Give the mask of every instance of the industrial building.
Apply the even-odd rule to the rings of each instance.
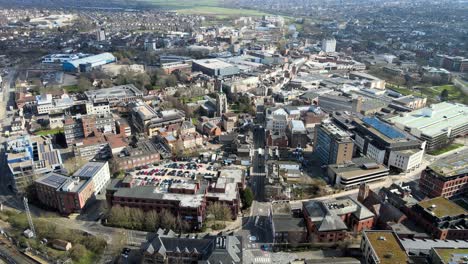
[[[448,156],[438,160],[429,166],[422,172],[419,184],[421,191],[426,195],[430,197],[437,197],[441,196],[447,198],[451,198],[455,196],[461,196],[468,193],[468,150],[465,150],[460,153],[457,152]]]
[[[446,102],[435,104],[433,104],[429,107],[427,107],[397,116],[391,118],[388,120],[397,127],[410,133],[416,137],[426,142],[426,148],[429,150],[433,150],[444,146],[450,143],[455,137],[464,136],[468,134],[468,106],[463,104]]]
[[[218,59],[204,59],[200,60],[197,60],[193,61],[192,66],[192,70],[193,72],[198,71],[204,72],[203,73],[213,77],[221,77],[235,75],[239,73],[240,71],[238,67],[226,62],[222,61]]]
[[[103,54],[94,55],[73,60],[71,60],[63,62],[62,67],[64,71],[69,72],[87,72],[91,70],[96,67],[111,63],[116,61],[116,58],[110,53],[101,53]]]

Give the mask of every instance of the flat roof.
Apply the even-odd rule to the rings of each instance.
[[[107,162],[89,162],[87,163],[77,171],[74,174],[74,176],[84,177],[89,178],[91,178],[100,170],[105,166]]]
[[[468,106],[463,104],[446,102],[435,104],[433,104],[429,107],[416,110],[402,116],[396,116],[389,119],[392,123],[397,123],[410,128],[419,130],[424,134],[428,136],[435,136],[443,133],[447,133],[447,128],[451,127],[456,128],[468,124]]]
[[[431,169],[436,172],[439,176],[448,177],[468,173],[468,148],[458,153],[455,153],[440,159],[428,166]]]
[[[337,137],[350,140],[350,137],[348,133],[340,128],[338,126],[331,122],[323,122],[321,125],[321,127],[327,131],[329,133]]]
[[[143,94],[141,91],[132,84],[127,84],[125,85],[121,85],[97,90],[93,90],[85,91],[85,95],[91,100],[105,100],[118,98],[122,98],[138,96],[142,96]]]
[[[391,125],[385,123],[379,120],[378,118],[374,117],[365,117],[361,119],[364,123],[372,127],[379,132],[384,135],[391,139],[396,139],[405,138],[405,134],[391,126]]]
[[[53,173],[49,173],[37,179],[35,182],[43,184],[51,187],[57,189],[69,179],[70,178],[56,173],[51,172]]]
[[[378,164],[374,161],[366,157],[361,158],[352,159],[352,163],[346,164],[337,164],[329,165],[329,168],[335,173],[340,175],[340,177],[347,180],[372,174],[379,172],[389,172],[388,168],[381,164]],[[364,168],[367,167],[368,169]]]
[[[402,246],[399,242],[397,236],[393,232],[389,231],[376,231],[378,232],[370,231],[365,231],[365,234],[369,241],[376,255],[379,259],[381,264],[407,264],[408,257],[405,252]]]
[[[233,67],[235,66],[231,64],[224,61],[218,60],[220,59],[203,59],[199,60],[196,60],[192,62],[203,67],[213,69],[224,68]]]
[[[459,260],[461,261],[460,257],[465,256],[463,257],[468,257],[468,248],[435,248],[434,250],[443,262],[444,263],[464,263],[462,262],[458,262],[455,260]]]
[[[85,57],[78,59],[69,61],[67,62],[77,67],[81,64],[94,63],[102,61],[113,60],[117,59],[110,53],[106,52],[107,53],[103,53],[86,57]]]
[[[437,197],[435,198],[419,202],[418,205],[424,208],[424,209],[432,214],[437,217],[440,218],[448,216],[457,216],[463,214],[467,215],[467,211],[463,208],[457,204],[445,198],[441,197]]]

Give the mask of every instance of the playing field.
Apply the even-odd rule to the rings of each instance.
[[[181,13],[186,14],[214,15],[219,16],[260,16],[265,15],[265,13],[253,10],[240,9],[232,8],[227,8],[221,7],[220,1],[216,0],[138,0],[137,2],[151,5],[155,7],[166,9],[175,10]]]

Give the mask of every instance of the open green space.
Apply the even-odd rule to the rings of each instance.
[[[81,231],[63,227],[56,224],[49,217],[34,217],[33,220],[35,227],[37,237],[28,239],[23,236],[23,231],[30,227],[26,215],[27,214],[9,210],[3,210],[0,214],[0,222],[9,224],[11,226],[4,229],[7,234],[12,238],[14,242],[17,242],[21,248],[29,247],[47,256],[51,259],[58,262],[63,262],[70,258],[76,263],[84,264],[97,263],[106,246],[106,241],[102,238],[90,235]],[[55,239],[64,240],[69,242],[73,245],[70,251],[62,251],[54,249],[51,244]],[[43,239],[48,239],[45,244]]]
[[[447,100],[449,101],[463,103],[468,104],[468,98],[460,89],[453,85],[446,85],[427,87],[422,87],[411,89],[406,88],[401,86],[397,86],[388,84],[387,88],[395,91],[403,95],[411,95],[426,97],[430,102],[434,102],[439,101],[441,94],[443,90],[448,90],[448,96]]]
[[[454,144],[449,145],[445,147],[436,150],[430,151],[429,150],[428,154],[436,156],[454,150],[463,146],[463,144],[458,144],[454,143]]]
[[[242,9],[228,8],[209,6],[199,6],[197,7],[182,9],[176,10],[180,13],[185,14],[194,14],[207,15],[211,15],[222,18],[226,17],[235,16],[262,16],[267,14],[259,11],[247,9]]]
[[[80,90],[78,86],[79,85],[71,85],[67,86],[64,86],[62,87],[65,91],[69,93],[73,93],[80,92]]]
[[[221,6],[221,1],[217,0],[196,0],[198,1],[190,0],[140,0],[135,2],[156,7],[166,9],[174,10],[181,13],[186,14],[213,15],[219,18],[223,18],[233,16],[260,16],[265,15],[265,13],[253,10],[242,9],[232,8],[226,8]]]
[[[41,130],[33,133],[36,135],[42,136],[49,135],[53,135],[57,134],[64,131],[63,130],[62,128],[55,128],[57,129]]]

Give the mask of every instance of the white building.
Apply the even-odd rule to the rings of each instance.
[[[336,50],[336,39],[334,38],[327,38],[322,40],[322,51],[329,53],[330,52],[335,52]]]
[[[108,101],[100,101],[92,102],[94,101],[90,101],[86,102],[86,110],[87,114],[104,115],[109,114],[111,113],[110,104]]]
[[[94,190],[95,196],[102,191],[110,180],[110,171],[108,162],[88,162],[76,172],[75,171],[74,176],[82,178],[92,178],[94,186]]]
[[[74,102],[72,98],[70,98],[67,94],[63,94],[61,98],[57,99],[53,99],[51,94],[44,94],[36,96],[36,105],[38,114],[60,113],[69,108],[73,106]]]
[[[410,133],[416,137],[427,142],[427,149],[430,150],[436,149],[444,146],[456,137],[468,135],[468,106],[459,103],[443,102],[436,104],[432,104],[431,106],[416,110],[409,113],[404,113],[399,116],[392,117],[388,120],[397,127]]]

